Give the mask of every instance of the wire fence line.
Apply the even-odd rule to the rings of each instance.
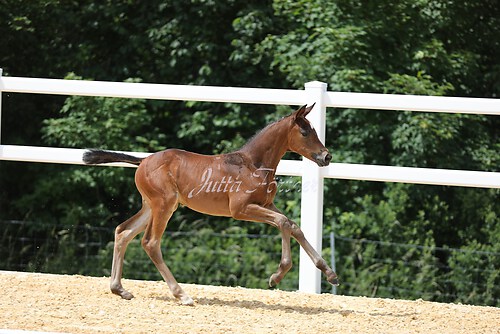
[[[37,228],[53,228],[58,229],[60,236],[64,231],[77,230],[87,236],[87,241],[79,243],[78,247],[104,247],[108,242],[110,236],[114,235],[115,227],[98,227],[86,225],[72,226],[52,224],[36,223]],[[392,242],[366,239],[357,239],[343,236],[335,235],[335,240],[343,241],[362,244],[371,244],[409,249],[413,249],[448,252],[453,253],[455,252],[460,253],[482,255],[490,255],[500,258],[500,252],[481,251],[448,247],[428,246]],[[229,238],[240,239],[244,238],[255,239],[278,239],[279,235],[241,233],[230,233],[210,232],[210,236],[216,238]],[[22,236],[12,236],[7,239],[14,239],[32,250],[39,249],[43,241],[47,241],[47,238],[39,235],[26,235]],[[168,238],[185,237],[195,236],[199,234],[197,231],[166,231],[164,235]],[[4,226],[13,225],[28,225],[32,223],[24,221],[9,220],[0,222]],[[91,240],[90,235],[95,235],[94,232],[103,233],[109,237],[107,238],[100,238],[100,241]],[[391,263],[395,261],[389,259],[373,258],[371,261]],[[206,250],[213,254],[224,254],[228,252],[222,250]],[[330,240],[331,234],[326,234],[322,236],[325,242]],[[471,268],[468,270],[475,270],[484,271],[484,268],[478,269]],[[446,265],[439,268],[451,268]],[[403,262],[406,264],[411,265],[411,262]],[[275,253],[275,255],[281,255],[281,253]],[[2,247],[7,247],[4,243]],[[6,237],[4,232],[4,239]],[[104,239],[106,242],[101,241]]]
[[[334,255],[331,247],[324,247],[323,254],[325,258],[336,259],[338,271],[342,280],[337,292],[342,294],[415,299],[423,297],[432,300],[452,302],[465,300],[465,291],[475,294],[480,292],[489,294],[489,305],[500,305],[500,288],[498,284],[500,257],[499,252],[430,246],[375,240],[351,238],[330,233],[323,236],[325,246],[335,242]],[[206,229],[201,231],[167,231],[163,243],[163,250],[169,266],[181,282],[218,285],[236,285],[263,288],[267,285],[267,276],[274,271],[281,258],[280,235],[218,232]],[[99,276],[109,275],[114,234],[114,227],[98,227],[86,225],[73,226],[17,221],[0,221],[0,270],[35,271],[66,274],[78,274]],[[126,274],[128,278],[162,280],[137,240],[130,245],[126,259]],[[296,290],[298,273],[295,266],[279,288],[286,290]],[[298,247],[295,242],[293,248],[294,263],[298,263]],[[456,261],[452,264],[448,261],[465,256],[468,260],[464,262]],[[362,272],[369,272],[370,280],[360,279]],[[322,288],[322,292],[329,292],[331,288],[325,283]]]
[[[339,236],[335,236],[336,239],[347,241],[374,244],[386,246],[395,246],[403,248],[410,248],[426,250],[437,251],[441,251],[460,252],[469,254],[492,255],[496,256],[500,256],[500,252],[479,251],[475,250],[464,249],[445,247],[432,246],[427,246],[411,244],[398,243],[383,241],[372,240],[366,239],[356,239],[347,237]]]

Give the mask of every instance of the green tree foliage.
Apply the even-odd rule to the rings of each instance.
[[[496,97],[500,96],[500,8],[495,0],[461,2],[426,0],[405,0],[369,2],[332,0],[216,1],[80,1],[5,1],[0,1],[0,64],[6,75],[81,79],[184,84],[292,88],[301,89],[306,81],[319,80],[328,83],[330,90],[443,96]],[[500,198],[499,190],[327,180],[325,196],[325,233],[335,232],[337,268],[343,283],[338,291],[345,294],[455,301],[499,306]],[[213,103],[156,101],[79,97],[61,97],[3,94],[2,143],[67,147],[97,147],[133,151],[155,151],[174,146],[203,153],[227,152],[236,149],[265,124],[288,113],[290,108]],[[99,268],[80,268],[80,273],[106,275],[112,247],[86,249],[86,240],[103,238],[101,232],[79,233],[84,226],[113,227],[137,210],[141,202],[133,186],[133,169],[117,168],[62,166],[0,162],[0,220],[23,221],[2,231],[2,242],[22,250],[17,256],[10,246],[0,248],[3,268],[19,260],[34,270],[65,272],[64,265],[87,252],[99,255]],[[492,116],[342,109],[327,110],[327,142],[337,162],[499,171],[500,119]],[[248,235],[259,233],[279,235],[267,226],[202,216],[181,208],[168,227],[171,238],[164,239],[167,262],[182,281],[264,287],[279,259],[279,240],[211,238],[210,233]],[[300,198],[296,178],[282,178],[277,203],[290,217],[298,218]],[[128,256],[130,277],[156,278],[150,274],[154,271],[137,243],[132,244]],[[36,255],[36,245],[23,245],[17,236],[39,234],[50,240],[40,246],[53,253],[49,256]],[[296,268],[279,286],[294,289],[297,275]],[[57,225],[45,230],[27,222]]]

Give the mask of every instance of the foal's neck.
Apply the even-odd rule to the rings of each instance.
[[[288,136],[289,128],[287,118],[286,118],[269,125],[261,131],[238,151],[249,157],[257,168],[269,168],[275,170],[280,160],[286,152],[288,148]]]

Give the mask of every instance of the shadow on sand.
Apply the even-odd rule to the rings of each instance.
[[[257,300],[232,300],[220,299],[216,297],[211,298],[205,297],[195,298],[195,305],[214,306],[218,306],[240,308],[251,310],[261,309],[267,311],[279,311],[289,313],[296,313],[310,315],[333,314],[339,314],[343,316],[347,316],[351,314],[364,314],[368,316],[379,316],[396,317],[408,317],[416,315],[416,312],[407,312],[401,313],[385,312],[378,310],[375,312],[371,312],[349,309],[344,309],[338,306],[334,305],[328,308],[322,307],[301,306],[295,305],[290,305],[278,303],[267,303]],[[165,297],[157,297],[157,299],[165,300]],[[168,300],[173,300],[172,298],[168,298]]]

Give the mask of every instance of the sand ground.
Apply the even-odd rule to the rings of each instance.
[[[181,284],[195,301],[195,306],[184,306],[172,297],[165,282],[124,280],[124,287],[136,296],[128,302],[112,294],[108,288],[109,278],[24,273],[0,272],[0,329],[75,333],[323,333],[500,333],[500,308],[438,303],[422,301],[408,301],[385,299],[339,296],[327,294],[317,295],[305,293]]]

